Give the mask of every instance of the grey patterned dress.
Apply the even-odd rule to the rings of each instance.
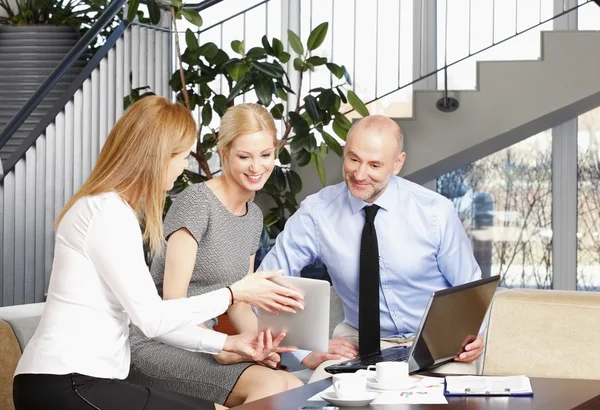
[[[188,289],[188,297],[209,292],[231,284],[246,275],[249,269],[250,256],[255,253],[258,247],[262,228],[262,213],[256,204],[248,202],[245,216],[236,216],[230,213],[206,184],[196,184],[187,188],[173,203],[164,221],[164,232],[165,238],[181,228],[187,229],[197,241],[198,247],[195,265]],[[146,338],[132,329],[131,334],[131,369],[128,381],[150,387],[157,387],[209,400],[220,404],[224,404],[241,375],[252,363],[221,365],[209,354],[192,352],[169,346]],[[164,274],[166,249],[154,258],[151,268],[152,275],[161,296]],[[213,328],[218,320],[213,319],[206,322],[207,327]]]

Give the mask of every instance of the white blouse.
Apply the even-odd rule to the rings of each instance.
[[[67,374],[75,372],[95,377],[123,379],[127,377],[130,365],[129,322],[133,322],[146,336],[174,346],[193,351],[216,353],[221,352],[227,335],[195,326],[226,311],[229,305],[229,290],[222,289],[202,295],[182,299],[163,301],[159,296],[144,259],[141,230],[134,210],[114,192],[81,198],[65,215],[57,230],[54,258],[47,299],[41,320],[34,335],[24,351],[15,373]]]

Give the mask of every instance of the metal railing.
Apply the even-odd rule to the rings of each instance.
[[[127,0],[116,0],[111,3],[100,17],[69,52],[51,73],[42,83],[37,90],[21,108],[17,113],[7,124],[0,133],[0,148],[2,148],[43,100],[64,75],[73,65],[77,61],[83,56],[89,46],[97,37],[106,26],[113,21],[118,12],[122,9]],[[3,166],[4,174],[8,172],[10,167]],[[45,124],[44,127],[35,127],[43,130],[49,124]],[[104,47],[96,54],[100,54]]]

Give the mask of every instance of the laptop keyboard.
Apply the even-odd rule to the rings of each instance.
[[[407,361],[410,353],[410,348],[398,348],[396,349],[389,349],[384,352],[384,354],[374,355],[360,358],[360,363],[363,365],[369,365],[384,361]]]

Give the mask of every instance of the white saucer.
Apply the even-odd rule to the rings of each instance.
[[[409,378],[405,380],[401,380],[385,383],[378,383],[374,377],[368,377],[367,380],[367,387],[371,389],[380,390],[407,390],[412,388],[416,386],[419,381],[412,378]]]
[[[329,392],[323,393],[320,397],[331,404],[335,406],[363,406],[367,405],[377,398],[380,394],[373,392],[366,392],[359,398],[354,398],[350,399],[346,398],[342,399],[337,397],[335,392]]]

